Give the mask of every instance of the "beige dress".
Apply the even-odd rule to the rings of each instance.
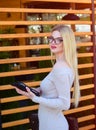
[[[35,96],[33,100],[34,102],[39,103],[39,109],[38,113],[39,119],[39,130],[68,130],[69,128],[68,123],[62,111],[64,110],[68,110],[70,107],[70,89],[73,83],[74,78],[74,74],[72,69],[68,67],[64,67],[66,68],[57,68],[59,69],[53,68],[52,70],[44,79],[41,83],[40,87],[42,92],[42,95],[39,97]]]

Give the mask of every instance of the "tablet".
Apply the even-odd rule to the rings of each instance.
[[[10,85],[17,87],[17,88],[23,90],[21,91],[26,91],[27,93],[26,87],[28,87],[36,96],[40,96],[40,93],[34,89],[27,86],[27,85],[20,81],[16,81],[18,82],[14,82]]]

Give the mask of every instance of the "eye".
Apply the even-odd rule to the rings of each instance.
[[[51,37],[49,37],[47,38],[49,42],[53,41],[53,38]]]
[[[60,38],[55,39],[59,42],[63,42],[63,40],[64,39]]]
[[[63,39],[59,39],[60,42],[63,42]]]

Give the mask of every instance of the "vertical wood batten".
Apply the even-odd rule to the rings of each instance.
[[[1,96],[0,98],[0,130],[2,130],[2,124],[1,113],[2,108],[1,105]]]
[[[95,29],[95,9],[94,0],[90,0],[92,1],[92,13],[91,17],[92,21],[91,29],[93,33],[92,37],[93,47],[93,52],[94,56],[93,57],[94,67],[93,71],[94,73],[94,82],[93,80],[94,84],[94,91],[95,99],[94,97],[95,110],[94,108],[95,116],[95,120],[94,125],[95,123],[95,130],[96,128],[96,49],[95,36],[96,38]]]

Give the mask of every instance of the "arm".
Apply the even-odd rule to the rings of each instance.
[[[51,99],[40,97],[34,96],[32,100],[37,103],[39,103],[43,105],[51,108],[65,110],[69,109],[70,105],[70,88],[72,84],[71,82],[70,84],[70,73],[64,71],[57,73],[57,72],[55,73],[54,71],[54,84],[52,85],[55,85],[57,91],[58,97],[56,98]]]

